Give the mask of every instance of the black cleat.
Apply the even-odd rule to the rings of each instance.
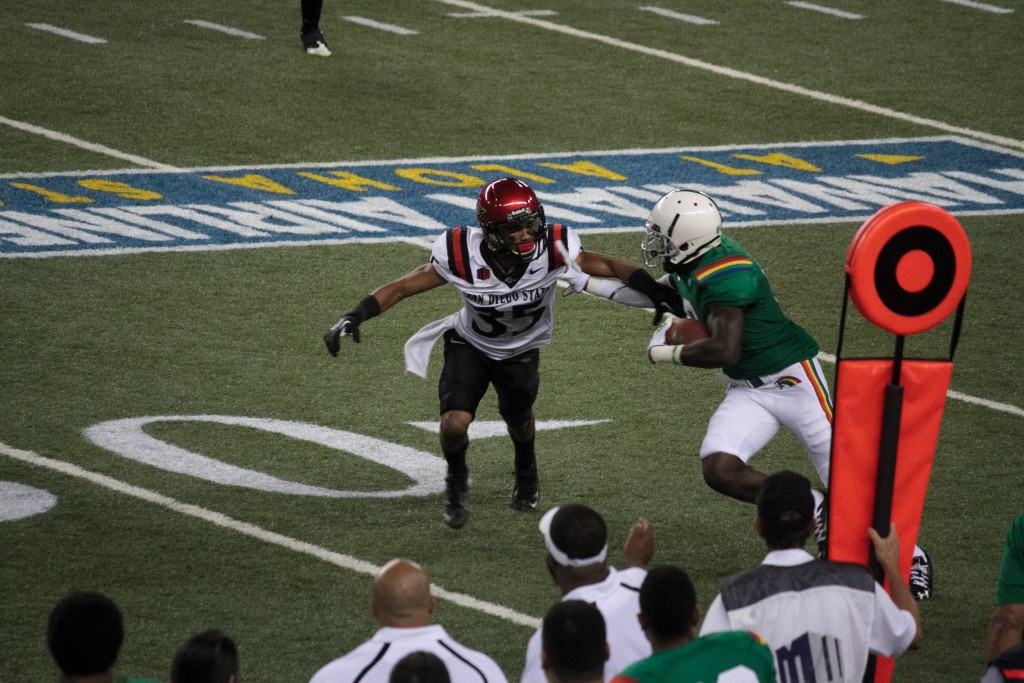
[[[919,601],[930,598],[933,588],[933,570],[932,563],[928,554],[921,548],[921,554],[913,556],[909,579],[909,589],[914,598]]]
[[[814,513],[816,524],[813,535],[817,545],[818,551],[817,555],[818,559],[826,559],[827,555],[828,522],[827,513],[828,500],[827,494],[823,494],[823,500],[816,507]]]
[[[523,474],[516,473],[516,482],[513,491],[511,506],[513,509],[521,512],[529,512],[537,509],[539,501],[539,484],[536,466],[534,465],[529,471]]]
[[[460,529],[467,523],[469,514],[468,509],[468,477],[454,477],[450,474],[445,477],[446,486],[445,495],[444,520],[447,525],[454,529]]]

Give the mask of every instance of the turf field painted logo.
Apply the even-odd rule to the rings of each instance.
[[[1024,213],[1024,155],[957,138],[935,138],[600,152],[479,158],[406,160],[358,163],[195,169],[163,172],[135,171],[0,175],[0,257],[110,254],[143,251],[224,249],[433,238],[448,227],[473,222],[476,196],[484,185],[503,176],[519,177],[532,185],[544,204],[548,220],[566,223],[584,232],[640,230],[653,202],[672,189],[694,186],[714,196],[731,227],[808,222],[862,221],[883,206],[906,200],[927,201],[957,215]]]

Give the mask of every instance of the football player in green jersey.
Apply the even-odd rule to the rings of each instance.
[[[743,501],[753,503],[767,475],[749,465],[749,461],[784,427],[792,431],[807,453],[825,489],[829,483],[833,406],[828,385],[818,359],[819,345],[807,331],[784,314],[760,265],[735,241],[722,233],[722,217],[714,199],[699,191],[686,189],[667,193],[654,206],[647,221],[642,246],[646,266],[660,265],[666,275],[656,280],[640,267],[627,277],[625,286],[612,281],[591,279],[575,287],[622,304],[654,307],[659,314],[664,311],[697,319],[708,329],[708,336],[682,345],[666,344],[665,334],[673,319],[669,317],[654,334],[647,348],[650,362],[722,369],[719,378],[727,385],[724,398],[712,416],[699,452],[705,482],[715,490]],[[912,579],[914,596],[921,600],[931,593],[931,564],[926,552],[915,546]],[[815,489],[816,540],[822,553],[826,534],[824,493]]]
[[[643,247],[646,265],[660,265],[667,274],[657,282],[642,270],[630,278],[629,286],[648,295],[656,307],[663,307],[674,297],[687,316],[700,320],[707,328],[710,336],[684,345],[666,345],[664,335],[670,320],[661,326],[649,343],[648,354],[651,362],[680,364],[705,368],[722,368],[720,377],[727,387],[724,399],[712,416],[700,452],[705,481],[714,489],[738,499],[753,503],[766,474],[749,466],[747,462],[785,426],[793,432],[807,452],[824,486],[829,480],[832,402],[824,375],[816,356],[820,348],[810,334],[783,313],[760,266],[740,245],[722,233],[722,218],[713,199],[693,189],[669,192],[656,203],[648,219]]]

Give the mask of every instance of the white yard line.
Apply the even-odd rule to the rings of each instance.
[[[42,23],[25,23],[28,27],[89,44],[104,44],[108,42],[104,39],[89,35],[80,33],[48,24]]]
[[[664,17],[698,25],[716,25],[720,22],[693,15],[685,14],[658,7],[649,6],[637,8],[640,10],[653,13]]]
[[[184,20],[184,23],[190,24],[199,27],[217,31],[233,36],[239,37],[251,40],[265,40],[264,36],[252,33],[236,28],[224,25],[214,23],[198,19]]]
[[[343,16],[342,19],[360,25],[400,35],[419,35],[418,31],[395,25],[375,21],[375,20],[357,16]]]
[[[842,18],[855,20],[864,18],[864,16],[840,10],[833,8],[800,1],[790,1],[785,3],[786,4],[796,8],[810,10]]]
[[[477,12],[453,12],[446,15],[453,18],[493,18],[494,14]],[[524,16],[557,16],[558,12],[551,10],[520,10],[513,13]]]
[[[85,480],[113,491],[151,503],[186,516],[193,517],[282,548],[313,557],[344,569],[375,577],[381,568],[369,562],[286,536],[205,508],[182,502],[159,493],[123,482],[108,476],[85,469],[70,463],[41,456],[33,452],[17,449],[0,442],[0,454],[31,464]],[[432,584],[431,588],[435,597],[521,625],[537,629],[540,625],[540,619],[523,614],[501,605],[481,600],[466,594],[453,592]]]
[[[974,2],[970,0],[942,0],[942,1],[963,6],[966,7],[998,14],[1008,14],[1013,13],[1014,10],[1009,8],[1005,8],[984,3]]]
[[[177,170],[175,167],[135,155],[123,152],[98,144],[89,142],[55,131],[0,116],[0,124],[12,127],[59,142],[76,146],[100,154],[128,161],[134,164],[154,169],[170,171]]]
[[[1018,149],[1024,149],[1024,141],[952,125],[941,121],[926,118],[878,106],[862,101],[835,95],[771,79],[687,57],[679,54],[577,29],[571,27],[488,7],[468,0],[434,0],[444,4],[479,12],[485,12],[513,21],[574,37],[592,41],[697,68],[730,78],[746,81],[812,99],[968,137]]]

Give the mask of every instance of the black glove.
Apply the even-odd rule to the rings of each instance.
[[[648,296],[651,300],[655,311],[652,324],[657,327],[666,313],[679,317],[685,316],[680,295],[676,290],[657,281],[645,269],[639,268],[631,274],[626,282],[627,286]]]
[[[341,336],[351,336],[355,343],[360,343],[359,321],[353,316],[349,315],[345,315],[333,326],[325,333],[323,338],[328,350],[332,356],[337,356],[340,349]]]
[[[667,314],[677,317],[686,317],[680,306],[673,303],[669,297],[668,299],[654,300],[654,315],[652,325],[659,326],[663,318]],[[676,300],[680,299],[677,295]]]
[[[360,334],[359,327],[361,323],[381,313],[381,306],[372,294],[365,297],[355,308],[348,312],[332,327],[324,335],[324,341],[328,350],[333,356],[337,356],[340,349],[341,338],[350,335],[355,343],[360,343]]]

